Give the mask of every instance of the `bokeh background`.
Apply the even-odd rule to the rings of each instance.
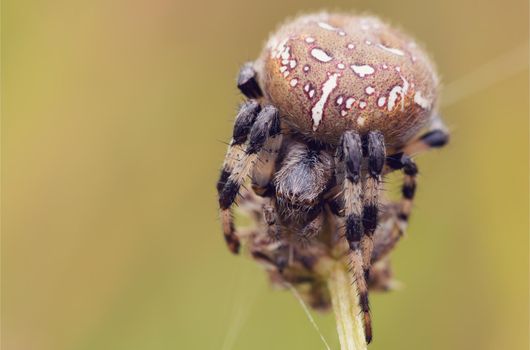
[[[407,238],[393,255],[395,273],[404,286],[401,291],[372,296],[375,336],[371,349],[527,349],[529,332],[528,304],[528,1],[413,0],[387,1],[291,1],[69,0],[3,0],[2,7],[2,343],[4,350],[183,349],[325,349],[298,303],[288,291],[271,290],[262,271],[247,258],[231,256],[224,247],[218,222],[214,187],[240,97],[233,80],[241,63],[256,57],[270,30],[286,17],[323,8],[374,12],[407,30],[424,43],[436,61],[445,84],[443,114],[454,135],[448,148],[417,157],[422,172],[415,210]],[[332,315],[313,315],[334,350],[339,348]]]

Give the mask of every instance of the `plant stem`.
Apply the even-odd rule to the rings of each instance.
[[[341,347],[341,350],[367,350],[367,345],[365,339],[362,317],[358,302],[357,286],[345,265],[339,262],[335,264],[332,269],[328,281],[328,287],[330,291],[334,314],[335,314],[337,330]]]

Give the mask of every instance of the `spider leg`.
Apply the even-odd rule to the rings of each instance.
[[[315,208],[315,212],[311,215],[314,216],[300,231],[297,237],[301,242],[302,244],[306,244],[310,242],[321,230],[324,222],[324,214],[321,208]]]
[[[246,97],[251,98],[258,98],[263,96],[261,89],[257,81],[257,74],[254,68],[252,62],[246,62],[241,68],[237,80],[237,85],[240,90]]]
[[[401,231],[400,235],[403,235],[404,231],[406,228],[411,212],[415,193],[417,185],[417,180],[418,168],[414,161],[408,156],[404,154],[399,154],[387,157],[387,164],[394,169],[401,169],[404,174],[402,189],[402,197],[397,214],[399,227],[400,227]]]
[[[224,235],[229,248],[233,253],[237,253],[239,248],[239,241],[235,233],[231,208],[239,192],[240,188],[250,174],[257,162],[259,153],[262,149],[269,137],[274,137],[280,133],[280,124],[278,111],[275,107],[268,105],[263,108],[259,113],[256,118],[248,136],[248,143],[241,157],[234,165],[232,170],[227,178],[221,191],[219,189],[219,202],[221,213],[221,217]]]
[[[364,234],[361,241],[364,269],[365,275],[365,279],[368,280],[371,262],[371,257],[373,249],[373,236],[377,226],[378,221],[379,201],[379,195],[381,184],[381,176],[385,160],[385,145],[383,135],[377,131],[372,131],[367,134],[366,143],[366,155],[368,159],[368,173],[364,182],[363,203],[363,222]]]
[[[357,285],[359,297],[359,302],[363,315],[365,335],[368,344],[372,338],[371,318],[368,297],[368,290],[363,268],[363,261],[360,243],[363,234],[362,205],[362,184],[361,177],[362,145],[360,135],[353,131],[346,131],[341,138],[341,144],[338,149],[337,154],[338,161],[344,164],[344,170],[343,189],[342,193],[344,205],[345,226],[346,236],[350,249],[350,255],[353,275]]]
[[[276,241],[280,240],[281,236],[280,233],[280,229],[278,219],[278,215],[274,198],[269,197],[267,202],[263,206],[263,216],[265,221],[267,225],[267,233],[270,238]]]
[[[415,155],[429,150],[433,148],[440,148],[444,146],[448,143],[449,139],[449,134],[448,129],[443,122],[440,116],[435,116],[430,123],[429,130],[422,135],[417,139],[406,146],[405,146],[403,150],[405,154],[411,155]]]
[[[386,166],[393,170],[402,170],[404,174],[404,178],[402,188],[402,197],[401,201],[387,204],[385,210],[385,217],[381,218],[380,223],[374,235],[374,249],[371,255],[371,263],[374,264],[386,257],[388,253],[392,251],[394,247],[404,234],[406,229],[411,212],[416,189],[418,169],[416,165],[412,159],[402,153],[387,156],[386,161]]]
[[[258,195],[265,198],[265,202],[262,209],[264,219],[267,225],[267,233],[272,240],[280,240],[280,225],[276,206],[274,186],[270,183],[276,168],[276,163],[282,143],[283,137],[281,133],[268,138],[259,154],[257,163],[252,172],[252,190]]]
[[[260,108],[259,104],[254,100],[249,100],[242,104],[237,115],[234,125],[232,138],[229,144],[219,179],[217,183],[217,189],[219,196],[222,191],[234,167],[242,158],[244,154],[243,144],[246,142],[251,128],[254,123]]]

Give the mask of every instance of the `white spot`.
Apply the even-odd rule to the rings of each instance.
[[[322,28],[327,30],[334,31],[336,30],[336,28],[327,23],[323,22],[318,22],[318,26]]]
[[[367,104],[365,101],[360,101],[359,104],[359,108],[362,109],[366,108]]]
[[[388,65],[387,64],[383,64],[382,67],[382,68],[386,70],[387,68],[388,70]]]
[[[429,109],[431,104],[431,103],[429,100],[422,96],[421,92],[419,91],[415,93],[414,98],[414,102],[424,109]]]
[[[350,109],[355,101],[356,100],[352,97],[351,97],[347,99],[346,102],[346,108],[349,109]]]
[[[397,100],[398,96],[399,93],[400,95],[402,91],[402,87],[398,85],[393,87],[389,94],[388,105],[387,104],[388,111],[390,111],[394,108],[396,100]]]
[[[333,58],[326,53],[326,52],[319,48],[313,48],[311,51],[311,55],[318,60],[325,63],[331,61]]]
[[[395,106],[396,100],[397,102],[398,94],[401,98],[401,109],[404,110],[405,94],[407,93],[409,85],[408,81],[402,77],[401,78],[403,82],[403,86],[401,86],[397,85],[393,87],[389,94],[388,103],[387,107],[388,111],[391,111]]]
[[[295,68],[297,64],[296,60],[290,60],[289,63],[291,69]]]
[[[377,104],[379,107],[383,107],[385,105],[386,101],[386,97],[384,96],[383,96],[379,98],[377,102]]]
[[[371,86],[367,86],[365,90],[366,94],[370,95],[374,93],[375,91],[375,89]]]
[[[308,37],[304,40],[308,43],[312,43],[315,42],[315,39],[311,37]]]
[[[347,34],[343,31],[340,31],[337,33],[341,36],[345,36]]]
[[[286,78],[289,74],[290,72],[289,71],[285,71],[284,73],[283,71],[283,76]]]
[[[367,40],[365,41],[366,45],[372,45],[372,42],[369,40]]]
[[[336,99],[336,104],[340,106],[343,102],[343,98],[344,97],[340,96]]]
[[[311,86],[310,83],[306,83],[303,88],[305,92],[309,92]]]
[[[337,63],[337,67],[342,70],[343,69],[345,69],[345,65],[343,63],[339,63],[338,65]]]
[[[365,123],[365,118],[361,117],[360,116],[357,120],[357,124],[360,126],[363,126]]]
[[[382,49],[393,54],[400,56],[404,56],[404,52],[403,51],[399,49],[393,48],[388,47],[381,44],[378,44],[377,46]]]
[[[285,47],[285,48],[282,52],[280,57],[284,60],[288,60],[290,57],[290,47]]]
[[[291,78],[290,85],[291,87],[295,87],[297,85],[298,81],[297,79],[293,78],[292,80]]]
[[[395,70],[398,72],[401,72],[401,68],[398,66],[396,68],[395,66]]]
[[[304,73],[305,72],[308,72],[310,69],[311,68],[307,65],[306,64],[303,68]]]
[[[329,76],[327,81],[323,84],[322,89],[322,94],[320,98],[317,103],[313,106],[312,111],[313,126],[313,130],[316,131],[322,119],[324,107],[332,91],[336,88],[339,75],[338,73],[334,73]]]
[[[340,114],[341,112],[341,116],[346,116],[348,112],[345,110],[341,110]]]
[[[356,46],[352,43],[349,43],[347,46],[348,49],[354,49],[355,47]]]
[[[352,65],[350,66],[354,73],[355,73],[361,77],[362,78],[367,75],[370,75],[374,73],[375,71],[373,67],[369,65]]]
[[[413,55],[412,57],[411,55],[411,59],[413,63],[417,61],[417,57]]]
[[[310,98],[313,98],[315,93],[315,90],[311,89],[313,90],[310,90],[308,94]]]
[[[282,65],[287,65],[289,62],[289,60],[285,59],[281,61]]]
[[[286,66],[282,66],[281,68],[280,66],[280,72],[282,72],[282,73],[286,71],[288,68]]]

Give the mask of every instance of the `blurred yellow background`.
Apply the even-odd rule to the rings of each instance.
[[[240,95],[235,86],[235,76],[241,63],[256,57],[269,31],[287,16],[322,9],[369,11],[398,24],[426,45],[437,63],[445,85],[443,114],[453,132],[450,147],[417,157],[422,176],[408,237],[393,255],[395,275],[406,286],[400,291],[372,296],[375,338],[371,349],[528,349],[528,271],[528,1],[390,1],[268,1],[92,0],[6,0],[2,5],[2,348],[6,350],[179,349],[321,349],[325,348],[292,294],[269,288],[264,273],[247,258],[231,256],[225,247],[218,222],[215,185]],[[332,315],[314,315],[333,349],[339,348]]]

